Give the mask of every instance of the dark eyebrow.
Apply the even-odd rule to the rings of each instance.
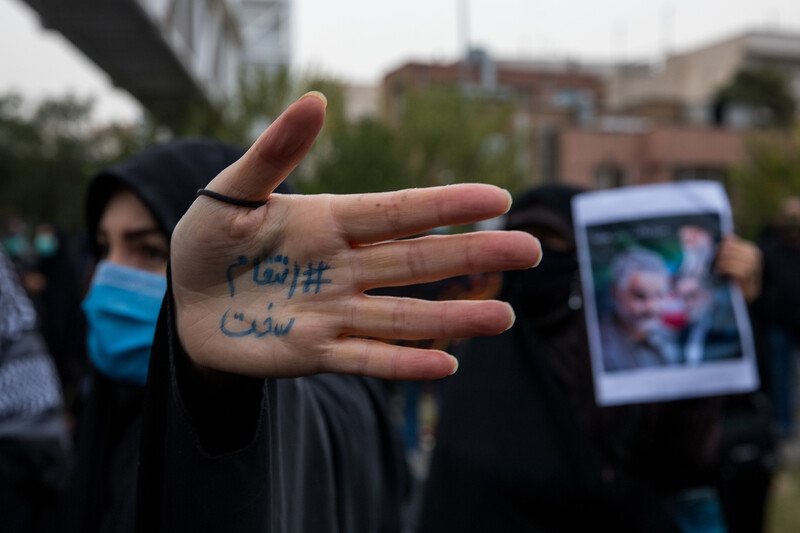
[[[153,234],[164,237],[161,231],[156,228],[150,228],[130,232],[126,232],[124,236],[127,239],[135,239],[149,236]]]
[[[150,235],[155,234],[160,236],[164,236],[162,232],[158,228],[152,227],[154,228],[145,228],[138,230],[131,231],[124,234],[124,238],[129,239],[135,239],[149,236]],[[107,238],[107,234],[102,228],[98,228],[97,233],[95,238],[99,240]]]

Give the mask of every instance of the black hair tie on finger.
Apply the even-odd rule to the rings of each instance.
[[[250,201],[237,199],[212,191],[205,189],[199,189],[196,194],[196,198],[202,195],[204,195],[223,202],[241,207],[252,208],[257,208],[266,205],[267,201],[266,200],[256,201]]]

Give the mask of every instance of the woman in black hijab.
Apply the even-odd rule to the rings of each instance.
[[[170,237],[176,224],[193,200],[195,192],[242,155],[242,149],[206,139],[183,139],[154,146],[125,161],[98,174],[89,186],[86,202],[87,225],[95,257],[99,262],[83,306],[87,321],[87,347],[92,366],[88,387],[79,399],[76,438],[78,457],[74,481],[66,496],[64,527],[71,531],[133,531],[140,430],[151,344],[159,309],[165,290]]]
[[[442,403],[434,453],[421,516],[420,533],[476,531],[551,532],[611,531],[622,532],[678,532],[685,517],[685,489],[712,486],[716,482],[714,466],[721,421],[718,400],[699,400],[600,408],[595,403],[572,220],[571,200],[581,189],[552,183],[532,189],[518,198],[508,215],[507,229],[528,231],[541,239],[543,259],[536,270],[506,272],[500,298],[510,302],[518,314],[515,327],[499,336],[470,339],[457,348],[461,371],[443,383]],[[734,239],[724,245],[717,259],[717,268],[738,280],[758,271],[758,260],[751,261],[752,246]],[[705,531],[715,531],[721,517],[718,501],[712,497],[702,509]]]
[[[315,532],[400,531],[400,465],[388,421],[382,387],[363,376],[410,379],[437,378],[454,372],[454,359],[444,352],[386,345],[373,338],[412,339],[498,333],[509,326],[514,316],[502,302],[430,302],[364,295],[369,288],[419,283],[465,273],[530,267],[539,256],[535,239],[522,233],[453,236],[396,242],[384,242],[443,224],[465,223],[498,215],[509,207],[508,193],[491,186],[473,185],[344,197],[280,194],[279,186],[309,150],[325,118],[325,98],[317,93],[301,98],[279,117],[245,154],[221,171],[238,155],[211,143],[185,152],[185,145],[158,147],[98,177],[89,190],[89,223],[101,261],[84,305],[89,324],[88,343],[91,359],[98,371],[86,415],[89,425],[78,437],[90,443],[79,472],[77,523],[81,531],[127,531],[133,527],[134,506],[138,531],[234,531]]]

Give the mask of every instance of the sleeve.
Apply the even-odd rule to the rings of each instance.
[[[404,466],[389,419],[384,389],[379,382],[354,376],[322,375],[308,378],[260,380],[221,373],[204,373],[195,367],[180,345],[174,323],[172,296],[169,289],[158,322],[151,359],[143,422],[137,507],[137,531],[164,531],[349,532],[400,531],[401,500],[404,494]]]
[[[68,432],[64,416],[61,388],[54,364],[45,344],[34,324],[36,319],[32,304],[22,289],[10,263],[0,250],[0,525],[3,531],[29,531],[37,524],[45,524],[54,511],[57,497],[68,477],[71,458]]]

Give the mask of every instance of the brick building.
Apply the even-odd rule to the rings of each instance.
[[[620,130],[597,128],[565,128],[560,131],[557,145],[558,173],[559,180],[590,188],[604,188],[628,185],[691,179],[711,179],[724,182],[728,170],[740,161],[744,153],[742,132],[730,130],[672,125],[655,125],[636,130]]]
[[[744,142],[748,132],[758,126],[756,113],[734,108],[724,116],[715,116],[715,98],[718,91],[730,82],[740,68],[753,65],[767,65],[783,73],[793,96],[800,104],[800,33],[758,31],[744,33],[684,53],[672,55],[659,64],[615,69],[608,75],[605,108],[608,114],[589,126],[581,128],[567,127],[559,130],[556,155],[556,179],[598,188],[686,179],[712,179],[724,182],[729,171],[745,158]]]
[[[510,129],[513,133],[515,146],[522,146],[525,153],[518,154],[516,171],[528,182],[537,182],[552,174],[554,170],[544,163],[553,159],[546,154],[552,153],[554,134],[559,128],[579,124],[590,124],[602,110],[604,95],[604,80],[599,74],[576,63],[556,62],[495,61],[483,51],[473,50],[464,61],[444,64],[409,62],[384,75],[382,87],[386,118],[391,121],[402,113],[407,93],[433,86],[447,86],[460,87],[464,91],[484,94],[502,101],[512,102],[516,109]]]
[[[655,65],[602,66],[563,62],[530,61],[524,62],[494,61],[483,51],[474,51],[462,62],[445,64],[407,63],[385,75],[382,87],[385,111],[389,120],[401,113],[406,93],[435,85],[458,85],[467,90],[478,91],[515,102],[517,113],[514,120],[514,134],[528,150],[517,159],[527,161],[523,172],[526,182],[565,181],[592,188],[599,188],[687,179],[711,179],[724,181],[730,169],[743,161],[746,132],[757,126],[754,114],[735,109],[721,120],[714,116],[715,94],[730,81],[741,67],[755,64],[768,65],[783,72],[796,99],[800,104],[800,33],[758,31],[748,32],[670,57]]]

